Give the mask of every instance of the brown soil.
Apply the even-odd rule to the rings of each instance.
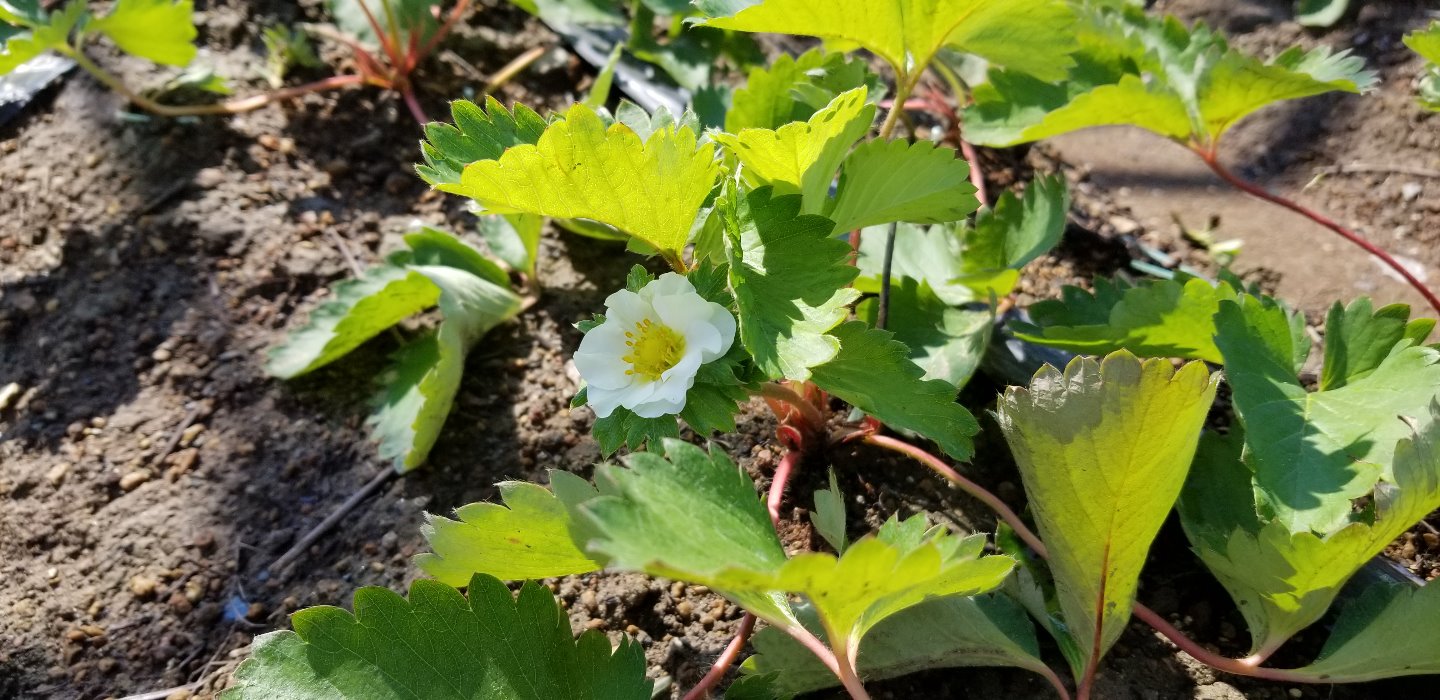
[[[346,604],[355,586],[380,585],[402,590],[419,574],[410,557],[424,548],[420,516],[496,496],[491,484],[502,479],[544,480],[549,468],[587,472],[598,457],[587,412],[566,409],[575,387],[565,361],[579,339],[570,324],[591,314],[633,259],[588,239],[550,236],[542,248],[540,302],[518,321],[493,332],[471,358],[457,404],[428,467],[392,482],[282,576],[261,577],[262,569],[381,468],[362,428],[373,380],[395,342],[385,335],[310,379],[286,384],[263,376],[261,354],[322,298],[327,285],[350,274],[347,256],[371,263],[392,247],[413,218],[461,232],[471,225],[460,201],[430,193],[410,171],[420,133],[394,96],[364,90],[319,96],[233,118],[185,122],[120,119],[120,100],[76,74],[0,132],[0,387],[15,381],[22,393],[0,411],[0,631],[0,698],[95,698],[127,695],[204,680],[200,695],[218,688],[254,634],[286,626],[288,612],[311,604]],[[728,640],[740,611],[707,591],[631,575],[597,574],[554,582],[575,626],[639,636],[655,674],[688,688]],[[1123,266],[1139,240],[1200,264],[1205,259],[1163,226],[1132,229],[1120,217],[1142,219],[1096,169],[1091,177],[1071,169],[1078,204],[1066,242],[1026,280],[1027,300]],[[1216,677],[1182,658],[1147,630],[1135,628],[1107,661],[1100,698],[1419,697],[1427,685],[1403,682],[1301,691]],[[1392,38],[1417,19],[1368,15],[1370,42],[1388,79],[1384,98],[1350,110],[1396,141],[1353,138],[1356,116],[1320,122],[1303,141],[1328,144],[1324,161],[1300,144],[1272,171],[1281,183],[1304,181],[1307,167],[1391,158],[1422,122],[1404,95],[1414,64],[1400,59]],[[929,512],[968,528],[990,528],[989,514],[909,463],[861,449],[830,454],[847,493],[868,498],[850,514],[857,534],[895,512]],[[1142,588],[1141,599],[1229,652],[1243,652],[1243,624],[1222,591],[1194,565],[1179,534],[1166,530]],[[501,2],[487,2],[421,82],[425,105],[437,117],[446,98],[476,86],[467,65],[486,76],[529,46],[556,43],[553,35]],[[259,30],[270,23],[320,19],[316,2],[224,0],[200,12],[202,39],[223,71],[252,86]],[[1022,673],[981,669],[927,673],[873,687],[877,698],[1052,698],[1042,681]],[[502,98],[553,107],[566,103],[587,77],[577,62],[550,61],[505,88]],[[773,422],[756,406],[723,445],[762,483],[778,459]],[[1410,205],[1346,179],[1324,184],[1338,211],[1369,220],[1408,221]],[[1025,154],[986,154],[992,185],[1001,187],[1056,164],[1048,147]],[[1003,447],[988,429],[975,475],[1012,502],[1020,496]],[[1438,547],[1419,530],[1394,556],[1433,578]],[[1238,28],[1268,42],[1299,34],[1293,26],[1264,22]],[[820,485],[823,460],[802,471],[791,492],[806,495]],[[979,381],[964,394],[977,413],[993,400],[997,386]],[[137,82],[152,76],[144,65],[110,61]],[[1433,140],[1422,140],[1404,154],[1433,159]],[[1411,226],[1416,244],[1433,243],[1440,231]],[[801,539],[807,497],[789,512]],[[1279,270],[1280,261],[1246,249],[1254,264]],[[1435,265],[1440,259],[1429,245],[1413,255]]]

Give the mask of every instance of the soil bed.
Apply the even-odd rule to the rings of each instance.
[[[588,472],[599,457],[587,411],[566,408],[577,385],[566,364],[580,337],[571,325],[595,312],[635,259],[590,239],[548,234],[541,250],[541,300],[518,320],[491,333],[470,359],[459,398],[428,467],[391,483],[283,574],[262,578],[262,569],[381,469],[363,428],[373,379],[396,344],[385,335],[312,377],[289,384],[271,380],[260,369],[264,350],[301,321],[330,284],[391,250],[413,219],[459,232],[472,226],[461,200],[431,192],[412,174],[420,132],[396,97],[367,90],[322,95],[232,118],[188,122],[119,120],[120,102],[84,75],[72,75],[0,132],[0,387],[14,381],[22,392],[0,411],[0,633],[0,698],[112,698],[196,682],[201,697],[219,689],[253,635],[286,626],[289,612],[315,604],[347,605],[354,587],[373,584],[403,591],[419,573],[410,558],[424,548],[421,516],[496,497],[492,483],[506,479],[546,480],[547,469]],[[704,589],[631,575],[595,574],[553,582],[576,627],[637,635],[655,674],[688,688],[729,640],[741,611]],[[1120,197],[1043,148],[984,155],[991,191],[1029,179],[1032,170],[1066,170],[1077,202],[1061,248],[1026,272],[1021,304],[1124,268],[1141,242],[1203,268],[1210,262],[1170,228],[1138,225]],[[1278,182],[1297,182],[1335,156],[1311,143],[1343,144],[1347,160],[1432,159],[1437,128],[1403,98],[1416,69],[1393,40],[1420,20],[1391,2],[1361,17],[1370,57],[1386,81],[1385,98],[1272,143],[1292,156],[1264,163]],[[830,465],[839,472],[857,535],[895,513],[927,512],[965,528],[992,529],[991,515],[912,463],[867,449],[839,448],[809,461],[792,484],[787,540],[811,545],[804,507]],[[1423,697],[1434,693],[1432,680],[1294,688],[1217,676],[1134,624],[1105,665],[1097,698]],[[1198,565],[1173,525],[1157,541],[1140,599],[1227,654],[1244,654],[1244,624],[1223,591]],[[464,64],[486,76],[532,45],[557,45],[555,36],[504,2],[483,2],[466,29],[426,71],[421,96],[433,119],[473,81]],[[200,12],[202,40],[225,75],[252,76],[262,26],[321,18],[316,3],[228,0]],[[876,698],[1051,698],[1040,678],[1002,669],[929,672],[872,686]],[[579,61],[545,61],[504,89],[502,100],[562,107],[591,79]],[[757,401],[722,445],[763,485],[780,457],[772,420]],[[1362,178],[1327,183],[1318,202],[1385,228],[1410,221],[1404,198],[1377,198]],[[1018,507],[1021,489],[994,424],[982,418],[984,442],[969,474]],[[1422,527],[1394,546],[1390,556],[1426,579],[1440,571],[1440,539]],[[999,385],[982,377],[961,398],[979,415],[992,406]],[[1434,266],[1440,230],[1411,222],[1418,258]],[[1259,22],[1236,28],[1246,45],[1299,33]],[[1430,133],[1397,141],[1352,137],[1361,108],[1371,133]],[[1195,17],[1227,3],[1176,2],[1174,9]],[[143,82],[145,67],[121,62],[122,73]],[[1322,635],[1311,633],[1295,645],[1312,654]],[[1274,281],[1257,255],[1250,278]],[[1354,27],[1318,39],[1344,41]],[[1313,321],[1324,309],[1304,299]]]

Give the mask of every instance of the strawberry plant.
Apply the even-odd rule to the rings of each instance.
[[[522,582],[517,597],[501,584],[608,570],[633,572],[706,586],[746,611],[735,640],[685,698],[705,698],[755,637],[728,696],[779,698],[839,686],[853,698],[869,698],[865,683],[924,669],[985,665],[1021,668],[1042,676],[1061,698],[1092,698],[1101,662],[1133,617],[1153,627],[1199,661],[1223,672],[1291,683],[1335,683],[1440,671],[1434,630],[1402,644],[1401,625],[1440,617],[1439,588],[1377,584],[1345,602],[1318,658],[1296,669],[1265,665],[1282,645],[1323,618],[1368,560],[1440,505],[1440,347],[1426,344],[1435,323],[1361,299],[1329,311],[1317,382],[1301,376],[1312,346],[1302,315],[1226,273],[1221,279],[1107,280],[1036,305],[1008,330],[1016,338],[1085,355],[1003,391],[994,415],[1019,473],[1028,507],[1023,516],[965,475],[981,424],[956,398],[988,351],[1001,298],[1011,296],[1026,265],[1059,243],[1070,205],[1063,178],[1041,177],[985,206],[958,151],[929,142],[893,138],[912,92],[945,46],[986,58],[995,66],[966,115],[970,138],[1016,143],[1099,123],[1135,123],[1189,145],[1214,165],[1219,139],[1240,119],[1272,101],[1369,86],[1369,76],[1345,54],[1285,52],[1268,64],[1231,50],[1219,35],[1132,12],[1048,1],[894,0],[859,3],[701,1],[711,27],[817,35],[832,49],[866,48],[893,71],[895,100],[879,120],[878,79],[854,59],[817,49],[752,72],[715,128],[701,131],[698,117],[578,104],[546,117],[522,105],[453,103],[453,123],[427,126],[420,177],[510,227],[490,240],[529,277],[543,217],[602,228],[666,270],[658,276],[639,264],[579,328],[574,364],[584,382],[572,404],[593,412],[592,434],[606,458],[590,478],[552,470],[548,483],[500,482],[500,503],[475,503],[425,522],[430,551],[416,561],[435,581],[417,581],[408,597],[362,588],[353,614],[327,607],[298,612],[294,631],[260,636],[227,698],[646,697],[651,691],[635,641],[569,636],[566,617],[541,587]],[[438,298],[444,320],[423,349],[402,349],[391,418],[379,417],[383,445],[398,444],[406,468],[432,444],[468,341],[520,307],[493,263],[441,233],[412,237],[409,250],[346,286],[271,359],[271,372],[288,377],[320,366]],[[849,526],[838,479],[808,499],[786,493],[794,472],[848,442],[910,457],[995,511],[995,537],[895,516],[870,533]],[[1189,638],[1141,602],[1140,581],[1153,541],[1174,509],[1198,559],[1231,594],[1250,631],[1249,655],[1230,659]],[[681,441],[736,431],[736,414],[753,397],[772,409],[783,452],[764,495],[723,449]],[[785,503],[807,503],[826,547],[800,552],[780,540]],[[1042,654],[1035,626],[1054,638],[1069,681]],[[1230,410],[1213,410],[1223,381]]]
[[[117,0],[107,14],[93,17],[82,0],[73,0],[48,13],[37,0],[4,0],[0,5],[0,76],[39,54],[51,50],[72,59],[91,75],[141,109],[165,117],[236,113],[257,109],[273,102],[316,92],[369,84],[400,93],[413,116],[421,124],[428,122],[414,92],[410,74],[429,56],[468,8],[470,0],[461,0],[442,16],[440,0],[331,0],[327,6],[342,32],[334,37],[354,50],[357,68],[354,74],[338,75],[302,85],[279,89],[278,82],[289,64],[312,65],[319,63],[297,32],[286,28],[271,28],[264,39],[270,54],[266,77],[277,90],[214,104],[169,106],[136,91],[86,56],[85,47],[92,38],[104,36],[124,52],[165,65],[186,67],[196,55],[192,0]],[[188,81],[212,92],[228,95],[228,88],[205,71]],[[533,61],[539,55],[532,53],[525,60]]]
[[[1425,71],[1420,80],[1418,88],[1418,97],[1421,104],[1432,111],[1440,111],[1440,22],[1432,22],[1428,28],[1410,33],[1404,37],[1404,43],[1422,57],[1426,63]]]

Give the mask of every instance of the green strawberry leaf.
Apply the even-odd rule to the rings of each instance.
[[[963,219],[980,206],[969,178],[969,166],[953,150],[922,141],[911,144],[901,140],[873,140],[858,147],[844,162],[836,197],[826,214],[835,224],[835,233],[902,221],[925,224],[943,223]]]
[[[1349,524],[1323,537],[1308,531],[1292,533],[1279,521],[1264,521],[1257,513],[1251,474],[1242,460],[1243,433],[1236,430],[1224,437],[1207,434],[1203,439],[1180,503],[1183,526],[1201,558],[1232,595],[1251,629],[1252,653],[1268,654],[1323,616],[1349,578],[1407,529],[1440,506],[1440,426],[1432,419],[1420,435],[1402,440],[1395,450],[1394,481],[1377,484],[1370,509],[1352,516]]]
[[[433,552],[419,555],[415,561],[424,571],[447,585],[462,586],[475,574],[483,574],[505,580],[541,579],[595,571],[603,566],[579,550],[571,535],[571,519],[565,503],[549,490],[536,484],[509,481],[496,484],[505,505],[481,502],[465,505],[456,511],[457,520],[427,514],[422,531]],[[567,472],[551,472],[552,481],[572,480],[587,490],[591,487],[580,478]]]
[[[748,193],[731,190],[718,204],[725,223],[731,287],[735,290],[740,341],[754,358],[755,364],[767,377],[808,380],[812,368],[832,360],[840,349],[839,340],[824,334],[846,319],[849,305],[859,294],[846,286],[855,276],[854,268],[846,264],[850,249],[843,241],[829,237],[834,224],[824,217],[800,214],[801,196],[775,196],[771,188],[763,187]]]
[[[904,344],[893,340],[890,332],[871,329],[864,322],[855,321],[840,325],[831,333],[841,345],[836,359],[813,368],[812,380],[817,386],[895,428],[913,431],[937,443],[949,456],[962,461],[973,453],[973,436],[979,432],[978,423],[966,408],[955,402],[956,387],[943,380],[923,380],[924,371],[909,359],[910,351]]]
[[[426,140],[421,143],[425,164],[416,166],[417,173],[432,186],[449,185],[458,187],[465,167],[480,160],[496,160],[509,148],[523,144],[536,144],[547,127],[544,118],[523,104],[516,104],[512,113],[492,97],[487,96],[484,108],[465,100],[457,100],[451,103],[452,124],[433,122],[425,126]]]
[[[910,348],[909,358],[925,371],[923,378],[944,380],[958,389],[964,386],[976,371],[994,333],[994,311],[988,304],[972,304],[962,307],[952,307],[938,297],[925,281],[906,277],[895,280],[890,293],[887,329],[895,334],[895,339]],[[874,326],[878,312],[878,302],[871,297],[857,306],[857,317]]]
[[[423,274],[397,265],[383,264],[366,270],[362,277],[337,283],[332,289],[332,298],[311,313],[309,321],[304,327],[289,334],[282,343],[269,349],[266,371],[272,376],[289,379],[307,373],[338,359],[374,336],[409,316],[436,304],[440,298],[441,290]]]
[[[108,14],[90,21],[85,29],[103,33],[125,52],[165,65],[183,66],[189,63],[198,53],[194,43],[198,33],[192,21],[193,0],[117,0]]]
[[[1427,63],[1426,69],[1420,80],[1419,89],[1419,103],[1430,111],[1440,111],[1440,21],[1434,21],[1425,29],[1412,32],[1403,38],[1405,44],[1423,58]]]
[[[1223,358],[1213,339],[1215,328],[1213,319],[1222,301],[1236,299],[1237,291],[1227,283],[1212,284],[1198,277],[1183,282],[1176,280],[1154,280],[1133,287],[1122,281],[1096,279],[1094,293],[1068,286],[1062,290],[1062,299],[1040,301],[1029,307],[1031,323],[1013,323],[1012,329],[1016,337],[1030,342],[1083,354],[1104,354],[1122,349],[1143,357],[1175,357],[1219,363]],[[1303,317],[1292,315],[1295,324],[1303,333]]]
[[[516,6],[552,25],[577,25],[591,27],[619,26],[624,24],[626,19],[612,0],[509,0]]]
[[[530,277],[534,277],[538,256],[538,250],[544,222],[543,217],[525,214],[478,216],[477,230],[495,256],[514,269]]]
[[[1423,343],[1436,325],[1433,319],[1409,320],[1409,305],[1394,304],[1372,311],[1372,302],[1363,296],[1346,308],[1337,303],[1333,305],[1327,316],[1323,367],[1319,388],[1323,391],[1339,388],[1350,382],[1362,379],[1376,370],[1390,354],[1395,345],[1407,338],[1417,344]]]
[[[965,116],[967,139],[984,145],[1001,146],[1036,140],[1094,126],[1125,124],[1137,126],[1182,143],[1212,148],[1226,131],[1250,114],[1270,104],[1331,92],[1362,93],[1372,88],[1377,80],[1358,57],[1321,47],[1307,53],[1293,47],[1266,62],[1231,48],[1224,37],[1201,24],[1189,30],[1173,17],[1153,18],[1136,8],[1122,9],[1081,9],[1080,48],[1066,84],[1052,85],[1004,70],[992,71],[990,84],[974,93],[975,103]]]
[[[1330,27],[1337,23],[1346,13],[1350,4],[1350,0],[1296,0],[1296,21],[1305,26],[1318,27]]]
[[[919,76],[941,48],[948,45],[1050,80],[1063,78],[1075,45],[1072,36],[1073,15],[1063,0],[1039,0],[1027,3],[980,0],[768,0],[749,7],[701,7],[705,9],[736,11],[733,16],[712,17],[706,25],[748,32],[764,32],[816,36],[838,47],[867,49],[886,61],[899,76]]]
[[[796,57],[786,54],[779,55],[772,64],[759,66],[751,70],[743,87],[736,89],[724,118],[724,129],[735,135],[748,128],[775,129],[792,122],[804,122],[823,109],[839,94],[864,86],[873,101],[883,89],[877,76],[871,73],[862,58],[852,59],[841,53],[827,53],[816,47]]]
[[[528,581],[515,596],[498,579],[478,574],[469,581],[467,595],[431,579],[413,582],[408,600],[384,588],[359,588],[354,597],[354,614],[329,605],[304,609],[291,618],[296,631],[276,631],[256,638],[250,657],[236,670],[234,685],[221,695],[226,700],[398,700],[420,698],[439,700],[649,700],[653,683],[646,677],[643,649],[625,636],[614,651],[604,633],[591,631],[574,639],[567,616],[543,586]]]
[[[925,227],[901,222],[896,227],[896,238],[891,263],[892,279],[912,278],[926,283],[938,297],[950,306],[960,306],[973,301],[988,301],[988,296],[978,298],[971,288],[957,282],[966,274],[963,259],[967,232],[956,224],[943,224]],[[879,294],[882,279],[888,226],[866,229],[862,234],[856,265],[859,275],[854,284],[856,289],[869,294]]]
[[[737,157],[743,165],[742,174],[752,186],[772,185],[779,194],[803,194],[803,213],[820,214],[828,201],[828,194],[836,172],[854,144],[868,132],[874,119],[875,107],[866,102],[867,90],[861,87],[843,93],[805,122],[790,123],[775,129],[744,129],[737,134],[715,133],[713,138]]]
[[[408,254],[401,253],[399,257],[392,257],[391,262],[403,260],[408,264],[418,266],[444,266],[467,272],[494,285],[509,287],[509,277],[501,267],[484,256],[481,252],[454,235],[436,228],[423,226],[404,235],[404,240],[409,250]]]
[[[435,15],[442,0],[326,0],[327,9],[338,27],[347,34],[370,46],[381,46],[381,40],[371,22],[372,18],[382,32],[396,43],[397,50],[404,51],[406,46],[423,44],[440,28]]]
[[[948,597],[928,600],[900,612],[877,624],[860,643],[857,668],[866,681],[877,681],[931,669],[982,666],[1005,666],[1022,668],[1046,675],[1051,673],[1042,660],[1032,624],[1027,619],[1025,610],[1005,596],[991,594],[968,597]],[[838,686],[840,681],[812,653],[790,637],[770,627],[759,631],[751,640],[757,652],[742,664],[743,678],[768,678],[772,698],[791,696]]]
[[[1070,207],[1070,199],[1063,175],[1037,177],[1027,188],[1022,198],[1008,190],[1001,194],[993,209],[982,209],[976,220],[975,229],[965,237],[965,250],[962,261],[966,277],[1007,269],[1018,270],[1058,245],[1064,231]]]
[[[1409,428],[1395,416],[1427,416],[1440,391],[1440,352],[1406,336],[1369,373],[1334,389],[1308,392],[1295,373],[1293,361],[1300,345],[1288,331],[1283,309],[1243,296],[1239,302],[1223,301],[1216,319],[1216,343],[1223,356],[1227,378],[1234,392],[1234,407],[1246,430],[1246,462],[1253,472],[1260,512],[1277,521],[1290,532],[1331,533],[1351,522],[1352,500],[1368,495],[1380,479],[1393,483],[1394,446],[1409,433]],[[1360,317],[1362,309],[1351,307]]]
[[[1418,589],[1408,584],[1379,580],[1362,590],[1342,611],[1320,656],[1312,665],[1288,673],[1310,676],[1325,683],[1361,682],[1392,677],[1440,673],[1440,656],[1434,652],[1440,645],[1440,586],[1432,582]]]
[[[492,213],[528,213],[559,218],[584,218],[616,227],[677,261],[699,212],[721,174],[712,143],[700,145],[694,131],[687,127],[660,129],[643,141],[630,127],[618,122],[607,128],[598,113],[578,103],[550,123],[536,143],[511,146],[497,158],[473,161],[463,169],[460,183],[438,181],[438,189],[470,197]]]
[[[848,545],[846,525],[847,518],[844,497],[837,483],[835,472],[832,467],[829,473],[829,489],[818,490],[814,494],[814,508],[811,515],[816,530],[837,552],[843,554]]]
[[[721,571],[776,572],[787,559],[767,512],[748,476],[719,450],[706,451],[674,439],[662,440],[665,457],[651,452],[634,452],[623,459],[625,467],[602,463],[595,472],[602,495],[576,505],[572,517],[588,526],[593,534],[584,550],[605,559],[611,568],[642,571],[654,575],[709,585],[763,619],[780,626],[794,624],[788,603],[776,592],[749,590],[732,592],[721,585]],[[683,529],[688,535],[676,538],[677,529]]]
[[[377,409],[367,421],[379,446],[380,457],[393,461],[396,470],[403,473],[422,465],[438,437],[451,408],[463,374],[465,359],[471,347],[489,330],[519,313],[523,301],[513,292],[461,269],[442,266],[414,265],[410,269],[423,275],[441,290],[439,303],[443,319],[437,331],[401,350],[380,394]]]
[[[0,18],[0,75],[5,75],[45,51],[66,46],[69,42],[71,32],[87,18],[86,4],[77,0],[68,3],[60,10],[44,15],[37,4],[13,5]],[[12,29],[5,22],[20,25]],[[22,30],[18,27],[27,27],[29,31]]]
[[[604,418],[596,418],[591,431],[600,448],[602,455],[609,456],[623,447],[636,451],[643,449],[647,444],[652,445],[666,438],[678,438],[680,434],[678,424],[674,416],[662,416],[655,418],[643,418],[622,406],[614,409],[610,415]],[[584,406],[583,389],[572,407]]]
[[[1180,492],[1219,379],[1200,362],[1192,362],[1177,371],[1163,358],[1143,362],[1121,351],[1101,360],[1077,358],[1062,372],[1048,366],[1037,373],[1029,388],[1010,387],[998,405],[999,422],[1017,462],[1041,536],[1050,550],[1049,563],[1065,622],[1091,667],[1111,647],[1129,621],[1141,570],[1150,545]]]

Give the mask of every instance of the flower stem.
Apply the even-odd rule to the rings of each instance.
[[[105,86],[114,91],[139,108],[157,115],[171,117],[235,114],[255,110],[271,103],[302,96],[306,94],[360,85],[365,82],[365,78],[357,74],[338,75],[310,83],[243,98],[205,105],[176,106],[160,104],[132,90],[118,78],[90,60],[82,51],[69,47],[56,49],[73,60]]]
[[[897,439],[877,434],[872,434],[863,438],[864,442],[909,456],[930,468],[971,496],[982,502],[993,510],[1001,520],[1005,521],[1029,547],[1042,557],[1048,558],[1048,551],[1044,544],[1017,514],[992,493],[970,480],[964,477],[937,457],[920,448]]]
[[[1337,234],[1363,249],[1393,270],[1422,296],[1436,311],[1440,313],[1440,298],[1403,265],[1388,253],[1359,234],[1343,226],[1329,217],[1287,198],[1270,192],[1260,186],[1240,178],[1222,164],[1214,147],[1207,148],[1191,147],[1194,151],[1216,175],[1237,189],[1256,198],[1275,204],[1301,215]]]
[[[806,426],[811,431],[822,429],[826,422],[824,416],[814,404],[786,385],[776,382],[767,382],[760,385],[759,393],[763,398],[783,403],[795,409]]]
[[[735,636],[717,659],[715,663],[707,674],[684,696],[683,700],[702,700],[709,697],[709,691],[722,679],[729,668],[735,661],[746,644],[755,624],[756,618],[753,614],[747,613],[742,619]]]
[[[913,77],[903,74],[897,77],[897,91],[891,108],[887,114],[878,134],[878,138],[882,140],[890,138],[899,119],[900,114],[904,112],[904,106],[919,79],[919,73]]]
[[[883,260],[880,291],[876,315],[875,328],[883,330],[887,327],[891,292],[891,284],[893,257],[897,233],[898,222],[891,222],[887,234]]]

